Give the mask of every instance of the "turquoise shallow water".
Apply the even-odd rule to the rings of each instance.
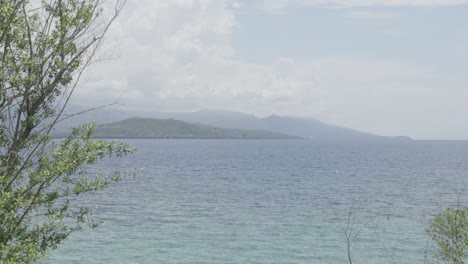
[[[427,254],[431,264],[432,246],[427,240],[424,229],[431,216],[442,208],[466,200],[465,188],[468,183],[468,142],[424,141],[370,144],[320,144],[303,140],[128,140],[140,149],[136,155],[121,161],[108,161],[100,166],[145,167],[145,173],[113,186],[104,192],[83,197],[79,202],[98,205],[96,217],[105,222],[99,229],[75,233],[41,264],[77,263],[279,263],[346,263],[346,244],[341,226],[346,226],[348,218],[354,237],[351,247],[354,263],[423,263]]]

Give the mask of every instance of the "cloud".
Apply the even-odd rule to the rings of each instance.
[[[76,92],[75,102],[86,105],[95,106],[111,103],[117,98],[128,108],[153,111],[189,111],[209,108],[238,111],[263,115],[273,114],[317,117],[325,121],[380,134],[460,138],[468,133],[465,120],[468,113],[465,108],[468,92],[462,85],[468,82],[467,73],[458,75],[453,72],[442,73],[433,67],[402,61],[373,61],[360,58],[331,58],[314,61],[298,61],[291,58],[278,58],[275,63],[265,64],[246,62],[237,58],[231,39],[236,22],[235,10],[242,7],[229,0],[143,0],[130,2],[122,16],[112,28],[101,54],[118,54],[120,59],[107,61],[93,65],[89,70],[83,83]],[[439,123],[437,130],[430,129]]]
[[[265,65],[242,62],[235,58],[235,53],[230,41],[233,28],[235,24],[234,10],[242,7],[237,2],[216,0],[200,0],[196,1],[180,0],[164,0],[158,1],[144,0],[132,3],[112,29],[105,50],[113,50],[117,47],[120,54],[120,59],[98,64],[89,70],[89,81],[78,90],[76,95],[90,104],[105,104],[120,96],[120,101],[130,107],[156,111],[187,110],[195,110],[205,108],[220,108],[230,110],[242,110],[263,114],[275,112],[293,113],[308,105],[313,105],[307,96],[296,96],[308,94],[314,87],[313,75],[301,73],[292,60],[281,59],[274,65]]]
[[[468,0],[263,0],[259,6],[262,10],[273,13],[277,13],[290,6],[303,6],[320,7],[341,8],[364,7],[387,6],[392,7],[401,7],[405,6],[412,7],[439,6],[449,6],[466,5],[468,4]]]
[[[348,17],[356,19],[367,20],[386,20],[395,18],[399,16],[400,15],[396,13],[386,12],[380,12],[362,11],[353,11],[348,13]]]
[[[408,62],[390,61],[375,61],[352,59],[326,59],[309,63],[306,67],[315,72],[319,93],[315,94],[323,107],[321,112],[316,117],[329,122],[350,127],[358,128],[378,134],[387,135],[408,135],[426,139],[435,138],[467,138],[468,128],[464,124],[463,120],[467,112],[463,105],[468,98],[468,91],[464,86],[468,78],[466,73],[462,74],[444,73],[432,67]]]

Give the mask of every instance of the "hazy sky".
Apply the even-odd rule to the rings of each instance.
[[[271,114],[315,117],[323,121],[383,135],[407,135],[415,138],[468,139],[468,0],[205,0],[128,0],[125,10],[111,30],[101,56],[119,58],[94,65],[76,94],[76,102],[88,105],[97,105],[111,102],[120,96],[120,102],[128,108],[152,111],[190,111],[202,109],[220,109],[245,112],[263,116]]]

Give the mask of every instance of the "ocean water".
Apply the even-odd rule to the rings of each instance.
[[[466,204],[468,180],[468,141],[427,141],[372,143],[364,144],[350,143],[342,144],[320,143],[304,140],[127,140],[131,144],[138,147],[139,151],[131,157],[116,161],[107,161],[99,166],[106,168],[117,166],[125,168],[144,167],[145,171],[134,178],[129,178],[103,192],[85,196],[79,202],[97,205],[96,218],[105,222],[98,229],[76,232],[41,264],[84,263],[208,263],[212,264],[233,263],[281,264],[286,263],[348,263],[344,230],[352,237],[351,254],[355,263],[432,263],[434,247],[425,233],[425,228],[432,216],[446,207]]]

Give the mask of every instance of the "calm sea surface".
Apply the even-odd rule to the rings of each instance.
[[[98,208],[95,217],[105,222],[97,230],[76,232],[55,251],[51,252],[49,259],[39,263],[48,264],[77,263],[208,263],[212,264],[235,263],[281,264],[286,263],[346,263],[346,244],[343,230],[347,227],[353,238],[351,252],[355,263],[424,263],[425,254],[431,264],[434,249],[425,234],[425,228],[431,216],[447,206],[468,202],[468,142],[423,141],[368,144],[323,144],[301,140],[127,140],[139,149],[136,155],[119,161],[107,161],[101,165],[105,168],[120,166],[125,168],[144,167],[145,171],[135,178],[129,178],[101,193],[86,196],[78,202],[95,204]]]

